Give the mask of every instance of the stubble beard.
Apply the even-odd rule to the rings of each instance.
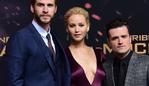
[[[35,15],[35,19],[38,23],[42,25],[49,24],[50,24],[50,22],[52,17],[49,15],[49,19],[45,20],[47,19],[41,18],[44,16],[40,15]]]

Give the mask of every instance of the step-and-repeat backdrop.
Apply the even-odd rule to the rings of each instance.
[[[147,0],[58,0],[58,11],[54,19],[52,24],[53,30],[55,30],[65,48],[68,44],[66,37],[66,34],[64,26],[64,18],[63,16],[68,9],[75,6],[79,6],[84,8],[89,12],[90,16],[91,26],[89,34],[88,43],[89,44],[103,49],[103,51],[105,54],[110,52],[111,51],[106,42],[105,27],[106,23],[112,19],[118,17],[125,18],[130,20],[130,26],[132,34],[131,36],[132,38],[132,49],[136,52],[140,54],[149,54],[149,10],[148,12],[149,6],[149,1]],[[32,20],[32,15],[30,11],[30,1],[28,0],[0,0],[0,59],[2,59],[5,52],[6,44],[8,40],[11,35],[12,34],[31,22]],[[0,75],[4,75],[1,72],[4,70],[0,69]],[[0,76],[2,79],[0,82],[3,80],[4,82],[4,76]],[[2,64],[1,62],[0,66],[0,68]]]
[[[105,24],[112,19],[118,17],[125,18],[130,20],[130,26],[132,34],[131,36],[132,38],[132,49],[136,52],[140,54],[149,54],[149,29],[148,31],[149,13],[148,11],[149,7],[149,1],[147,0],[58,0],[58,11],[54,19],[52,24],[53,28],[56,32],[61,41],[64,46],[67,46],[68,43],[66,39],[66,32],[65,32],[63,16],[68,9],[74,6],[79,6],[84,8],[89,12],[90,16],[91,26],[89,34],[88,42],[90,45],[102,48],[104,53],[107,53],[111,51],[106,42],[105,28]],[[11,34],[19,30],[23,27],[28,24],[32,21],[32,15],[30,11],[30,1],[28,0],[0,0],[1,5],[0,6],[0,55],[1,59],[2,57],[5,53],[6,44]]]

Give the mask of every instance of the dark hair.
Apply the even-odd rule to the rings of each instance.
[[[30,2],[32,6],[34,6],[36,2],[36,0],[31,0],[31,2]],[[57,0],[55,0],[55,4],[57,5]]]
[[[106,27],[106,32],[108,39],[109,37],[109,30],[114,29],[112,28],[117,28],[122,26],[126,26],[128,30],[128,34],[129,32],[129,25],[128,20],[124,19],[117,18],[115,19],[114,19],[107,24]]]

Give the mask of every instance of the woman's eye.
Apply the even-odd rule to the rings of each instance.
[[[74,24],[70,24],[69,27],[71,27],[71,28],[75,26]]]
[[[83,24],[79,24],[80,27],[83,27],[85,25]]]

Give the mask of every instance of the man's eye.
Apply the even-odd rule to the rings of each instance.
[[[119,37],[113,37],[112,40],[115,40]]]
[[[127,35],[123,35],[122,38],[127,38],[128,36]]]
[[[38,3],[37,6],[41,6],[40,7],[45,5],[41,4],[43,3]]]
[[[55,5],[51,4],[48,4],[48,7],[53,7]]]

